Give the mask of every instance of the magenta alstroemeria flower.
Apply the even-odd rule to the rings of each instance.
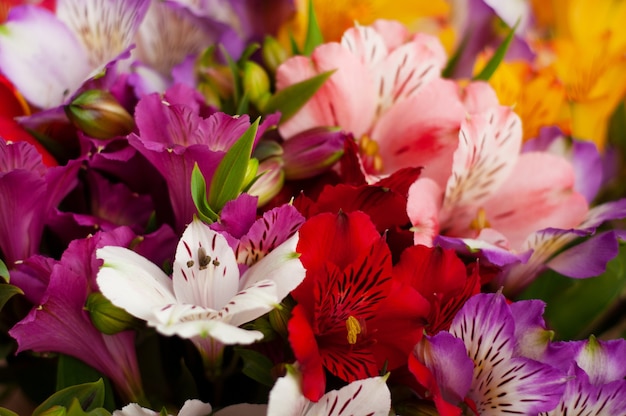
[[[191,220],[196,210],[191,195],[191,172],[196,162],[208,184],[226,152],[250,126],[249,116],[232,117],[226,114],[213,112],[199,104],[202,100],[198,97],[198,92],[180,83],[171,88],[162,96],[156,93],[145,96],[137,105],[135,115],[139,134],[132,134],[128,137],[129,143],[139,151],[161,174],[167,184],[169,195],[175,218],[175,229],[180,233]],[[261,124],[257,133],[257,142],[268,126],[276,124],[279,115],[270,115]]]
[[[502,294],[478,294],[470,298],[455,317],[448,332],[442,332],[432,337],[426,336],[416,348],[409,360],[409,368],[420,382],[432,395],[439,411],[444,415],[460,415],[463,402],[483,416],[498,415],[514,410],[520,414],[535,414],[552,410],[556,407],[562,396],[567,379],[566,373],[552,366],[528,357],[528,353],[541,346],[520,345],[526,335],[522,329],[536,326],[537,304],[525,310],[525,301],[518,302],[519,306],[514,312]]]
[[[101,72],[105,66],[127,51],[149,5],[149,0],[57,0],[55,14],[43,8],[34,6],[19,6],[11,9],[8,19],[0,32],[0,69],[32,105],[41,109],[51,109],[63,104],[89,79]]]
[[[49,270],[48,284],[42,296],[35,292],[41,289],[21,284],[27,282],[28,277],[23,273],[14,274],[11,282],[27,292],[36,291],[28,298],[35,299],[41,297],[38,303],[24,319],[18,322],[8,333],[18,341],[18,352],[30,350],[38,352],[56,352],[72,356],[86,363],[111,379],[118,391],[126,400],[135,401],[143,396],[141,382],[134,345],[134,332],[126,331],[113,335],[106,335],[98,331],[93,325],[85,308],[86,299],[89,294],[98,291],[96,278],[99,262],[95,256],[96,248],[111,244],[127,246],[135,242],[136,235],[127,227],[122,227],[108,233],[100,232],[88,238],[72,242],[59,261],[55,262]],[[168,246],[173,237],[171,230],[162,229],[157,233],[145,237],[135,248],[157,261],[163,261],[164,257],[153,247]],[[41,277],[31,276],[36,279]]]
[[[77,183],[76,176],[80,166],[80,161],[72,161],[65,166],[46,168],[43,164],[41,157],[35,147],[25,142],[12,143],[0,138],[0,193],[3,197],[0,203],[0,249],[4,262],[11,268],[16,261],[25,259],[38,252],[44,228],[59,203]]]

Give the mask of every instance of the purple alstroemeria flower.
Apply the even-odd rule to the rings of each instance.
[[[233,27],[229,26],[227,21],[222,23],[219,8],[209,8],[206,13],[198,13],[196,7],[188,2],[170,0],[162,1],[152,0],[145,18],[140,26],[135,39],[136,48],[133,52],[134,61],[131,67],[129,82],[135,89],[136,94],[140,97],[153,92],[163,92],[172,85],[175,79],[182,81],[181,77],[174,74],[180,74],[179,65],[186,66],[208,47],[219,44],[224,46],[231,57],[238,58],[243,50],[244,44]],[[195,85],[194,79],[187,79],[188,85]]]
[[[11,9],[9,16],[0,33],[0,71],[5,74],[23,95],[28,102],[39,109],[53,109],[67,102],[87,80],[97,75],[109,64],[127,52],[149,5],[149,0],[57,0],[56,13],[34,6],[19,6]]]
[[[552,343],[542,356],[541,360],[568,372],[568,380],[564,394],[558,406],[550,412],[539,414],[543,416],[563,416],[573,414],[582,414],[591,416],[600,415],[616,415],[626,414],[626,340],[620,339],[605,341],[598,340],[592,336],[587,340]]]
[[[95,256],[96,249],[105,245],[118,245],[127,246],[137,243],[134,248],[157,261],[163,261],[162,247],[170,249],[175,242],[175,238],[171,229],[163,228],[153,234],[139,238],[127,227],[122,227],[108,233],[100,232],[91,237],[72,242],[59,260],[38,269],[31,268],[31,272],[39,273],[41,276],[28,276],[27,271],[23,269],[12,275],[11,282],[24,290],[29,299],[40,298],[36,305],[25,318],[16,324],[8,333],[17,340],[18,348],[17,353],[29,350],[40,352],[55,352],[69,355],[81,360],[110,378],[121,395],[128,401],[137,401],[143,396],[141,381],[134,346],[134,332],[126,331],[113,335],[102,334],[94,327],[84,306],[88,295],[98,290],[96,276],[100,263]],[[39,294],[40,288],[27,286],[28,278],[42,280],[41,273],[50,266],[47,286],[43,294]],[[39,259],[29,263],[33,265],[41,262]]]
[[[46,168],[43,164],[41,157],[35,147],[25,142],[12,143],[0,138],[0,193],[3,197],[0,203],[0,250],[4,261],[11,269],[16,261],[25,259],[38,252],[44,228],[53,212],[61,201],[76,184],[80,161],[72,161],[65,166]]]
[[[419,381],[432,393],[436,393],[435,403],[440,411],[445,415],[460,414],[463,400],[481,415],[500,415],[506,412],[514,411],[520,414],[535,414],[553,410],[561,399],[567,379],[565,372],[550,365],[528,357],[525,353],[534,351],[528,344],[521,346],[525,336],[524,328],[542,326],[535,316],[541,305],[527,305],[527,301],[518,302],[519,306],[514,309],[500,293],[476,294],[469,299],[455,317],[448,332],[443,332],[431,337],[426,336],[410,358],[409,367]],[[537,345],[541,351],[544,346]]]
[[[170,199],[175,218],[175,230],[180,233],[191,220],[196,211],[191,194],[191,172],[196,162],[208,184],[226,152],[251,125],[247,115],[233,117],[223,113],[211,113],[199,104],[200,100],[196,91],[182,84],[177,84],[163,95],[151,94],[143,98],[137,105],[135,116],[139,133],[128,136],[129,143],[139,151],[159,172],[166,181]],[[259,126],[256,142],[268,127],[277,123],[278,115],[271,115]]]

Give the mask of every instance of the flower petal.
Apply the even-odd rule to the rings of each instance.
[[[177,302],[190,304],[217,310],[222,309],[239,290],[239,270],[234,253],[224,236],[212,230],[198,219],[194,219],[184,232],[177,248],[173,269],[173,289],[176,296]]]
[[[115,305],[124,309],[132,315],[150,322],[155,319],[154,310],[175,302],[171,279],[157,266],[143,257],[132,251],[122,247],[108,246],[96,250],[96,256],[105,262],[98,273],[97,282],[102,293]]]

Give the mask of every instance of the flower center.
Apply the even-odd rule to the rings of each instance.
[[[358,334],[361,334],[362,330],[361,326],[358,320],[353,316],[349,316],[346,321],[347,337],[348,343],[352,345],[356,343]]]
[[[359,150],[363,163],[364,167],[367,172],[378,173],[382,172],[383,168],[383,162],[379,152],[379,146],[377,142],[373,140],[368,136],[364,135],[358,140],[358,144]]]
[[[470,222],[470,227],[471,229],[479,232],[483,229],[486,228],[490,228],[491,226],[487,218],[486,211],[482,207],[478,209],[476,217]]]

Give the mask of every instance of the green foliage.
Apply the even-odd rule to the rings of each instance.
[[[218,216],[210,206],[207,200],[206,187],[206,181],[198,166],[197,162],[192,170],[191,181],[191,189],[192,197],[198,213],[199,218],[204,222],[209,224],[218,220]]]
[[[105,395],[105,388],[103,380],[99,379],[98,381],[90,383],[85,383],[65,388],[58,391],[38,406],[33,412],[33,416],[49,415],[48,411],[53,410],[53,414],[66,414],[64,413],[56,413],[55,406],[64,407],[71,410],[74,409],[72,414],[78,414],[74,401],[76,400],[81,410],[88,412],[100,408],[104,405]]]
[[[243,365],[242,372],[247,376],[263,385],[270,387],[274,384],[275,381],[271,375],[273,364],[269,358],[259,352],[242,348],[236,348],[235,350],[243,360]]]
[[[212,179],[208,197],[208,204],[218,213],[227,202],[236,198],[241,191],[245,180],[253,145],[261,118],[257,118],[246,131],[228,151],[218,166]]]
[[[487,63],[480,73],[474,76],[473,80],[477,80],[488,81],[493,74],[497,69],[500,64],[504,58],[512,40],[514,36],[516,28],[519,24],[519,19],[514,26],[510,30],[507,36],[499,46],[492,57]]]
[[[284,122],[293,116],[321,87],[332,74],[335,71],[327,71],[311,78],[289,86],[273,94],[265,104],[261,111],[267,114],[272,113],[277,111],[281,112],[281,122]]]
[[[317,19],[313,5],[313,0],[309,0],[308,7],[308,14],[307,31],[305,40],[303,48],[303,55],[309,56],[317,46],[321,45],[324,41]]]
[[[541,299],[547,302],[544,316],[548,325],[555,331],[556,338],[564,340],[577,339],[583,339],[602,330],[602,323],[613,310],[612,306],[616,304],[626,296],[626,245],[621,245],[619,255],[608,263],[606,272],[597,277],[586,279],[572,279],[551,271],[544,273],[527,288],[520,297],[524,299]]]
[[[2,283],[0,286],[0,311],[5,305],[14,295],[18,294],[23,295],[23,291],[19,287],[6,283]]]

